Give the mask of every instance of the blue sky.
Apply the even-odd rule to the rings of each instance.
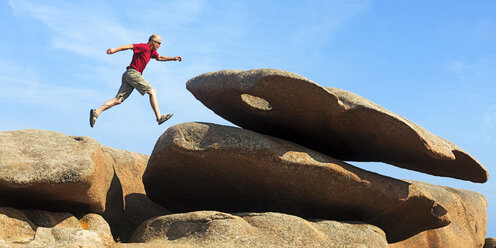
[[[254,0],[234,1],[182,0],[137,2],[133,1],[52,1],[11,0],[0,2],[0,22],[2,33],[0,40],[0,115],[0,130],[37,129],[58,131],[68,135],[90,136],[105,145],[150,155],[157,138],[171,125],[191,121],[200,121],[231,125],[198,102],[184,87],[187,80],[202,73],[226,69],[276,68],[300,74],[324,86],[336,87],[353,92],[409,119],[435,134],[453,142],[471,154],[490,171],[489,183],[478,184],[402,170],[382,163],[352,163],[363,168],[397,178],[410,179],[476,191],[484,194],[488,200],[488,237],[496,237],[496,187],[493,177],[495,172],[496,122],[496,1],[489,0],[471,1],[382,1],[360,0],[298,1],[270,1]],[[88,111],[115,96],[120,84],[120,78],[132,55],[130,50],[107,56],[105,50],[125,44],[146,42],[149,35],[155,33],[161,35],[164,43],[158,51],[161,55],[183,57],[183,62],[149,62],[144,75],[157,90],[162,113],[174,112],[174,117],[161,126],[157,126],[147,97],[134,92],[125,103],[102,114],[92,130],[88,123]]]

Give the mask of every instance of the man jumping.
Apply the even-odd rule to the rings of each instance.
[[[107,54],[113,54],[125,50],[133,49],[134,53],[130,64],[127,68],[122,77],[122,84],[115,98],[109,100],[97,109],[90,109],[90,126],[93,127],[98,116],[104,111],[116,105],[121,104],[131,93],[136,88],[141,95],[148,94],[150,99],[150,104],[156,116],[156,119],[159,125],[171,118],[173,114],[162,115],[159,109],[156,91],[146,79],[141,75],[150,59],[153,58],[159,61],[182,61],[181,56],[169,57],[160,55],[155,51],[161,46],[161,36],[154,34],[149,37],[148,43],[134,44],[130,44],[107,50]]]

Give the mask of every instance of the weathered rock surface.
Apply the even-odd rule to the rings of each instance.
[[[432,185],[427,183],[415,181],[409,181],[413,184],[427,192],[440,204],[447,209],[451,222],[450,224],[444,227],[425,231],[418,234],[406,240],[390,245],[391,248],[415,248],[419,247],[426,248],[436,248],[441,247],[460,248],[481,247],[485,244],[485,239],[487,223],[487,201],[483,195],[475,192],[447,187]]]
[[[88,137],[72,137],[56,132],[37,130],[19,130],[21,131],[0,132],[0,195],[2,199],[0,206],[10,206],[18,208],[26,208],[43,209],[53,211],[69,211],[73,213],[82,213],[93,212],[102,214],[112,226],[112,230],[116,237],[124,241],[128,240],[136,228],[146,220],[152,217],[170,213],[169,211],[148,199],[145,192],[142,180],[143,173],[147,165],[149,156],[103,146],[93,139]]]
[[[0,241],[7,242],[28,242],[33,239],[36,231],[36,227],[27,217],[23,212],[12,208],[8,208],[0,207]]]
[[[482,165],[466,152],[452,143],[433,134],[403,117],[353,93],[334,88],[325,88],[297,74],[273,69],[249,70],[248,71],[226,70],[203,74],[187,81],[187,89],[206,106],[222,117],[241,127],[261,133],[286,139],[341,160],[354,161],[377,161],[384,162],[404,168],[434,175],[450,177],[482,183],[488,181],[488,173]]]
[[[72,137],[56,132],[37,130],[20,130],[16,131],[0,132],[0,198],[2,198],[2,205],[6,205],[19,208],[50,209],[54,211],[65,211],[73,209],[103,213],[105,209],[106,198],[113,174],[112,165],[103,163],[103,155],[99,145],[95,140],[85,137]]]
[[[39,210],[19,210],[11,208],[0,207],[0,245],[3,247],[100,247],[111,247],[114,243],[109,226],[101,216],[96,214],[88,214],[79,220],[70,213],[55,213]]]
[[[188,244],[180,244],[174,241],[171,245],[169,242],[157,242],[155,243],[117,243],[111,248],[194,248],[192,247],[196,248],[199,246]],[[219,246],[219,248],[224,247],[226,246]]]
[[[496,238],[489,238],[485,239],[485,244],[483,248],[496,248]]]
[[[117,238],[122,241],[128,241],[134,231],[140,225],[146,220],[153,217],[169,214],[171,212],[150,200],[146,195],[145,189],[142,181],[142,177],[147,165],[149,156],[132,152],[102,146],[102,150],[104,159],[104,163],[112,165],[115,172],[107,197],[107,204],[105,213],[103,215],[112,227],[112,231]]]
[[[378,247],[388,247],[383,231],[374,226],[361,223],[345,223],[334,221],[310,221],[294,216],[276,213],[254,213],[230,214],[213,211],[200,211],[189,213],[168,215],[150,219],[138,228],[132,237],[132,242],[146,242],[164,245],[164,247],[180,245],[187,247],[337,247],[367,247],[371,248]]]
[[[310,218],[341,220],[357,220],[373,224],[384,230],[390,242],[396,242],[428,229],[440,227],[449,223],[445,209],[419,187],[409,183],[369,172],[287,141],[256,133],[248,130],[206,123],[183,123],[170,128],[158,139],[143,178],[147,194],[151,199],[173,211],[217,210],[227,212],[282,212]]]

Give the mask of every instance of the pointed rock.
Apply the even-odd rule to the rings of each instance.
[[[289,140],[339,159],[349,161],[376,161],[388,163],[403,168],[440,176],[450,177],[482,183],[488,181],[488,173],[482,165],[466,152],[452,143],[437,136],[399,115],[387,110],[372,102],[355,94],[335,88],[325,88],[297,74],[274,69],[261,69],[248,71],[228,70],[206,73],[191,79],[187,83],[187,89],[206,106],[222,117],[241,127],[265,134]]]
[[[425,248],[452,247],[483,247],[485,240],[487,221],[487,200],[483,195],[472,191],[434,185],[422,182],[414,181],[408,181],[427,192],[440,204],[447,209],[451,222],[450,224],[444,227],[425,231],[418,234],[404,241],[390,244],[390,248],[416,248],[420,247]]]
[[[369,172],[287,141],[260,134],[244,129],[204,123],[184,123],[170,128],[158,139],[143,177],[147,195],[154,201],[175,212],[183,212],[201,210],[215,210],[227,212],[264,212],[269,211],[287,213],[309,218],[315,218],[339,220],[357,220],[376,225],[385,231],[388,241],[393,242],[402,240],[428,229],[444,226],[449,223],[445,209],[419,188],[409,183]]]

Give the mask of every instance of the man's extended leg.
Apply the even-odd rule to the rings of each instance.
[[[92,109],[90,112],[90,126],[93,127],[95,123],[98,116],[104,111],[116,105],[117,105],[121,104],[124,100],[124,98],[122,97],[116,97],[114,98],[109,100],[105,102],[102,106],[95,110],[96,109]]]
[[[101,114],[104,111],[116,105],[117,105],[121,104],[124,100],[124,98],[122,97],[116,97],[110,100],[109,100],[102,105],[102,106],[95,110],[97,116]]]
[[[149,94],[150,102],[150,104],[156,116],[156,119],[159,125],[166,121],[167,120],[171,117],[172,117],[172,114],[169,114],[165,116],[161,114],[159,109],[157,96],[156,91],[155,89],[152,89],[146,92]]]

